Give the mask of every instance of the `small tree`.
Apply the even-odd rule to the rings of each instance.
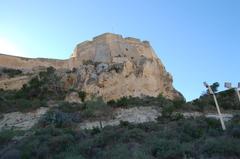
[[[47,73],[54,73],[56,69],[53,67],[51,66],[47,68]]]
[[[216,93],[218,91],[218,87],[221,85],[217,82],[216,82],[211,85],[210,86],[213,92]],[[207,90],[207,93],[210,94],[209,90]]]

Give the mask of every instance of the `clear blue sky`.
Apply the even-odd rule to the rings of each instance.
[[[64,59],[69,57],[75,45],[80,42],[90,39],[95,36],[107,32],[111,32],[134,37],[149,41],[168,70],[174,76],[174,86],[189,100],[199,97],[204,88],[201,83],[204,81],[212,82],[219,81],[223,90],[223,82],[230,81],[236,85],[240,78],[239,72],[240,66],[240,0],[150,0],[146,1],[142,0],[123,0],[119,1],[111,0],[97,0],[93,1],[69,0],[0,0],[0,47],[4,48],[0,52],[8,53],[8,48],[10,53],[30,57],[43,57]]]

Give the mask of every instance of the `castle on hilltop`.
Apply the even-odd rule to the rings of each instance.
[[[101,62],[106,63],[116,63],[123,62],[127,60],[132,60],[137,61],[142,56],[143,56],[149,59],[153,59],[157,57],[149,42],[147,41],[141,41],[138,39],[130,37],[123,38],[121,35],[109,33],[105,33],[95,37],[90,41],[85,41],[81,43],[77,44],[74,50],[69,59],[63,60],[54,59],[36,58],[26,58],[1,54],[0,55],[0,67],[5,67],[23,69],[31,69],[35,68],[39,66],[43,66],[47,67],[52,66],[57,69],[62,68],[66,68],[71,69],[80,65],[85,61]]]
[[[64,60],[37,58],[25,58],[0,54],[0,67],[19,69],[23,70],[24,73],[29,72],[36,74],[38,71],[50,66],[55,67],[64,85],[66,91],[74,89],[76,91],[85,91],[88,95],[99,96],[103,97],[106,101],[126,96],[133,96],[137,97],[146,96],[158,96],[160,93],[166,97],[172,99],[182,97],[180,93],[173,87],[172,82],[173,82],[172,77],[166,70],[164,66],[152,48],[148,41],[140,41],[139,39],[128,37],[124,39],[121,35],[109,33],[106,33],[99,36],[95,37],[90,41],[83,42],[77,45],[73,51],[69,59]],[[0,88],[20,88],[30,77],[24,77],[20,83],[19,79],[7,79],[4,81],[0,82]],[[14,85],[18,82],[14,81],[19,81],[17,87]]]
[[[86,41],[81,43],[77,45],[72,54],[69,61],[69,66],[71,67],[75,67],[81,64],[85,61],[91,60],[94,62],[110,63],[114,63],[123,62],[127,60],[133,60],[137,61],[141,56],[143,56],[149,59],[157,58],[156,54],[155,53],[151,47],[148,41],[141,41],[138,39],[129,37],[125,38],[124,39],[121,35],[109,33],[106,33],[99,36],[95,37],[94,37],[92,41]]]

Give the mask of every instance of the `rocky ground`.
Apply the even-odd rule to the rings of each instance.
[[[108,120],[98,120],[92,121],[86,120],[80,123],[79,124],[78,128],[83,129],[91,129],[95,127],[104,127],[108,125],[119,125],[120,121],[127,121],[131,123],[141,123],[153,121],[156,121],[157,117],[161,116],[160,109],[156,107],[152,106],[147,106],[149,107],[135,107],[126,109],[120,108],[116,109],[113,113],[113,118]],[[3,114],[2,118],[0,120],[0,131],[6,129],[12,129],[25,130],[29,129],[36,124],[39,120],[49,109],[50,108],[42,107],[32,112],[24,113],[19,112],[15,112]],[[181,113],[185,118],[194,117],[205,116],[209,118],[213,118],[217,119],[220,117],[216,114],[212,113],[205,114],[197,112],[183,112],[185,113]],[[230,120],[233,116],[234,115],[227,113],[229,114],[222,114],[225,121]]]
[[[15,112],[3,114],[2,118],[0,120],[0,131],[4,129],[16,129],[25,130],[29,129],[38,122],[38,121],[42,116],[43,115],[47,112],[49,108],[43,107],[40,108],[32,112],[24,113],[19,112]]]

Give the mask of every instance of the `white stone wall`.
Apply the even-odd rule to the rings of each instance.
[[[138,39],[134,38],[127,37],[129,38],[124,38],[120,35],[108,33],[106,33],[96,37],[91,41],[86,41],[77,45],[72,56],[76,57],[76,58],[78,62],[75,61],[76,66],[84,62],[83,61],[91,60],[97,62],[111,63],[116,61],[116,57],[124,57],[130,59],[128,60],[133,60],[138,61],[141,56],[145,56],[147,58],[152,59],[157,58],[156,54],[155,53],[150,45],[147,41],[142,42]]]

